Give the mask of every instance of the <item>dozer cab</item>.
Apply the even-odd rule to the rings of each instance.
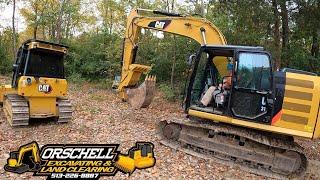
[[[6,117],[11,126],[24,126],[29,124],[29,118],[43,118],[54,117],[58,119],[58,122],[68,122],[72,116],[72,109],[70,101],[66,98],[67,94],[67,83],[64,72],[64,57],[67,52],[67,47],[63,45],[37,40],[26,40],[18,50],[16,61],[13,67],[12,85],[2,85],[0,88],[0,101],[3,105],[3,109]]]
[[[225,38],[216,26],[204,19],[177,14],[147,10],[151,16],[144,16],[138,13],[147,11],[135,9],[129,15],[124,46],[122,74],[118,89],[121,98],[130,102],[130,98],[135,96],[129,92],[138,89],[145,91],[136,94],[151,94],[143,83],[139,89],[138,84],[141,74],[149,72],[152,67],[135,63],[135,58],[138,47],[139,36],[141,28],[151,29],[175,34],[191,38],[201,44],[200,50],[189,58],[190,70],[189,82],[185,91],[184,109],[186,114],[186,118],[178,119],[168,119],[160,121],[157,126],[161,139],[161,143],[175,149],[207,159],[211,159],[228,165],[234,164],[245,170],[261,175],[278,178],[286,178],[299,177],[304,174],[308,164],[303,148],[294,141],[294,137],[301,137],[309,139],[318,139],[320,135],[319,103],[320,99],[320,79],[316,74],[287,68],[280,71],[273,71],[271,55],[261,47],[239,46],[227,45]],[[146,106],[132,106],[135,108],[148,107],[142,102],[150,98],[143,97],[138,104]],[[210,88],[214,90],[208,95],[211,99],[205,103],[206,95]],[[154,89],[154,83],[150,86]],[[153,83],[154,78],[150,78]]]

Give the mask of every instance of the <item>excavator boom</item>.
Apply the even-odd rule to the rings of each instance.
[[[125,101],[129,99],[129,102],[135,102],[134,104],[130,103],[134,108],[148,107],[151,102],[154,95],[155,77],[147,77],[145,82],[138,89],[136,87],[142,74],[147,73],[151,70],[150,66],[138,64],[135,63],[135,58],[138,47],[138,42],[140,34],[142,28],[155,30],[174,34],[190,38],[202,45],[210,44],[221,45],[225,45],[226,41],[223,35],[216,26],[207,20],[202,18],[197,18],[189,16],[184,16],[179,14],[156,11],[141,9],[133,9],[128,17],[123,50],[123,63],[121,76],[121,80],[118,86],[118,92],[120,93],[120,97]],[[226,58],[221,58],[216,60],[215,59],[215,64],[221,76],[225,76],[227,73],[225,68],[227,63]],[[139,14],[141,12],[148,12],[152,14],[152,16],[143,16]]]

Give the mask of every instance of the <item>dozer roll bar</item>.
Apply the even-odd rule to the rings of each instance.
[[[174,34],[191,38],[203,46],[208,44],[213,45],[225,45],[226,41],[223,35],[217,27],[209,21],[205,19],[182,15],[174,13],[142,9],[133,9],[128,16],[123,49],[123,63],[122,67],[121,80],[118,86],[118,92],[120,93],[120,97],[124,100],[129,100],[135,96],[136,93],[142,95],[133,101],[142,101],[146,98],[150,103],[135,103],[141,106],[134,106],[137,108],[146,107],[151,103],[152,98],[148,97],[143,97],[147,95],[153,96],[153,92],[142,92],[138,93],[138,91],[132,92],[132,88],[136,86],[142,73],[146,73],[150,71],[152,67],[145,65],[135,64],[135,58],[138,47],[138,38],[142,28],[155,30]],[[214,62],[220,74],[223,76],[227,74],[225,66],[226,67],[227,62],[226,58],[220,58],[216,57]],[[154,83],[143,83],[143,86],[147,84],[151,85],[152,87],[141,87],[146,91],[150,89],[154,89],[155,79],[154,77],[147,77],[146,80],[150,81],[154,81]],[[143,16],[138,13],[140,12],[149,12],[155,16]],[[127,97],[129,93],[131,97]]]

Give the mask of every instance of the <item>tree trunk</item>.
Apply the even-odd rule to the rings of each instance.
[[[284,59],[283,59],[285,66],[288,66],[289,64],[289,56],[286,54],[288,54],[289,46],[289,32],[290,34],[289,27],[289,23],[288,10],[286,6],[286,1],[288,0],[280,0],[281,13],[282,21],[282,52],[284,52]]]
[[[15,61],[16,58],[16,39],[15,24],[15,14],[16,6],[16,2],[17,1],[13,0],[13,6],[12,21],[12,30],[13,46],[13,55]]]
[[[46,26],[42,25],[42,32],[43,40],[46,40],[45,27]]]
[[[274,57],[275,61],[273,69],[279,69],[281,65],[281,58],[280,35],[280,17],[278,9],[278,5],[277,0],[273,0],[272,3],[274,14],[274,21],[275,25],[274,30],[274,46],[275,50]]]
[[[58,19],[56,25],[56,35],[57,43],[60,43],[62,38],[61,34],[62,18],[62,17],[64,13],[64,8],[66,1],[67,0],[62,0],[61,5],[61,7]]]
[[[319,56],[319,34],[315,28],[314,30],[312,40],[311,55],[316,58],[320,57]]]
[[[172,0],[171,8],[171,12],[174,12],[174,8],[175,2],[176,1]]]
[[[110,16],[109,29],[109,34],[112,34],[113,26],[113,13],[111,9],[109,10],[111,11]]]
[[[204,9],[205,5],[204,7],[204,0],[201,0],[201,15],[203,18],[205,14]]]
[[[70,31],[71,18],[71,14],[69,12],[67,19],[67,21],[65,31],[65,38],[68,39],[69,39]]]
[[[176,84],[174,80],[175,73],[176,61],[176,47],[177,49],[176,44],[176,37],[177,36],[173,35],[174,42],[173,53],[173,59],[171,73],[171,89],[174,90],[175,88],[175,84]]]
[[[176,35],[173,35],[174,42],[172,43],[174,43],[173,52],[173,59],[171,73],[171,89],[173,90],[175,89],[174,85],[176,84],[174,80],[175,75],[176,59],[177,58],[176,55],[177,44],[176,41]],[[172,13],[174,10],[174,0],[172,2],[171,9]],[[168,5],[168,9],[170,9],[169,3]],[[170,12],[169,10],[168,12]]]
[[[51,41],[55,41],[56,39],[55,40],[56,35],[56,31],[54,23],[52,23],[51,26],[51,31],[50,35],[51,37]]]
[[[108,24],[109,26],[108,19],[109,10],[108,7],[109,9],[108,5],[108,1],[106,0],[104,0],[105,15],[104,20],[104,24],[106,32],[110,32],[109,31],[108,27],[109,29]]]
[[[35,16],[34,21],[35,22],[33,34],[33,39],[37,39],[37,35],[38,23],[38,6],[37,2],[39,1],[36,1],[34,5],[35,7],[34,8],[35,12]]]

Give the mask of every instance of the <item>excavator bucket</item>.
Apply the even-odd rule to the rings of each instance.
[[[128,100],[132,107],[136,109],[148,107],[151,103],[154,97],[155,86],[156,80],[156,76],[146,76],[146,78],[144,82],[137,88],[126,89],[126,92],[128,96]]]

